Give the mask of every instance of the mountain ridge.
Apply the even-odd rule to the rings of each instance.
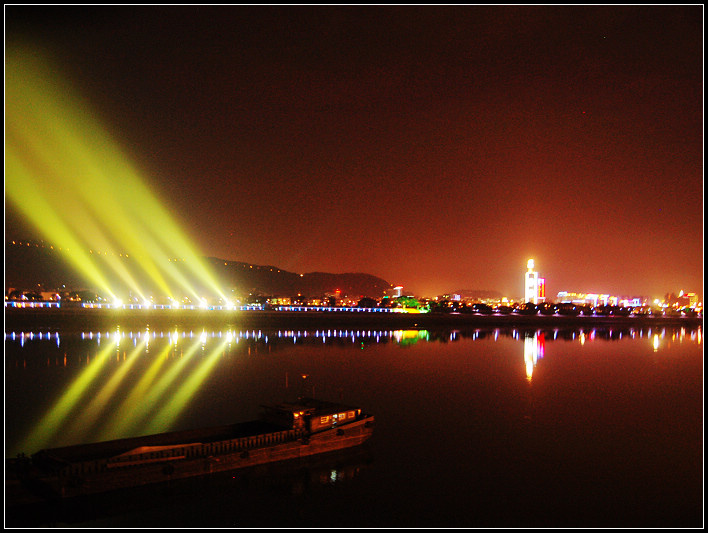
[[[384,279],[372,274],[356,272],[342,273],[315,272],[298,274],[270,265],[261,265],[212,257],[202,258],[214,273],[217,283],[238,296],[258,295],[292,297],[322,297],[326,295],[335,295],[352,298],[370,297],[379,298],[392,289],[392,285]],[[20,244],[5,242],[5,285],[6,293],[11,289],[51,291],[61,289],[83,289],[98,290],[88,279],[72,266],[64,255],[45,243],[28,241]],[[140,287],[149,287],[155,285],[132,260],[121,256],[120,262],[134,273]],[[178,262],[171,265],[172,269],[176,268],[196,287],[206,289],[204,281],[195,279],[189,268]],[[114,275],[110,281],[112,286],[125,285]]]

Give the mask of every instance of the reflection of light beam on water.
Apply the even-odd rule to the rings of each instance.
[[[86,434],[99,416],[104,415],[104,410],[111,398],[115,396],[119,386],[124,380],[128,372],[139,358],[140,352],[147,348],[148,340],[148,336],[147,332],[141,343],[134,347],[134,349],[128,354],[126,359],[112,375],[108,381],[93,398],[89,404],[84,406],[81,413],[73,422],[71,427],[66,430],[67,434],[80,436],[80,433]]]
[[[176,290],[198,297],[196,289],[182,271],[186,267],[208,290],[225,299],[212,273],[168,211],[156,197],[114,141],[87,110],[85,104],[72,96],[72,89],[58,78],[52,68],[41,60],[39,51],[15,47],[6,51],[6,197],[31,224],[59,250],[73,267],[111,297],[116,296],[102,269],[106,267],[115,272],[127,288],[142,296],[142,289],[136,279],[146,277],[169,297]],[[130,255],[131,263],[124,261],[123,252]],[[181,258],[180,269],[172,259],[176,257]],[[138,271],[132,272],[128,265],[136,266]],[[98,248],[102,253],[87,252]]]
[[[155,383],[160,370],[168,360],[167,356],[172,347],[170,343],[162,349],[149,368],[121,404],[112,417],[106,424],[101,435],[101,440],[122,437],[128,435],[137,435],[136,431],[142,420],[149,416],[156,401],[163,395],[165,390],[178,375],[192,356],[201,346],[201,342],[195,342],[184,356],[174,365]]]
[[[115,348],[114,344],[107,344],[93,361],[87,365],[51,409],[39,422],[23,443],[20,449],[27,450],[38,450],[47,445],[50,440],[61,428],[64,421],[83,398],[88,391],[89,386],[93,384],[98,374],[104,367],[103,363],[108,359]]]
[[[191,372],[188,378],[151,421],[145,432],[152,433],[165,431],[182,412],[185,407],[209,375],[214,368],[216,364],[220,359],[224,349],[228,342],[223,340],[221,343],[207,354],[199,364],[197,368]]]
[[[154,405],[165,392],[168,388],[178,377],[185,367],[192,359],[194,355],[203,345],[202,339],[198,339],[192,344],[184,355],[172,366],[168,370],[150,389],[146,394],[144,400],[147,405]]]

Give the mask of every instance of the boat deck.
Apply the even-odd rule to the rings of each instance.
[[[156,447],[201,444],[253,436],[271,432],[283,431],[283,427],[261,420],[252,421],[222,426],[148,435],[95,443],[68,446],[39,451],[33,456],[34,462],[49,463],[53,463],[58,465],[81,461],[87,461],[105,459],[118,456],[143,447]]]

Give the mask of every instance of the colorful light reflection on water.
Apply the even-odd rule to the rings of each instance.
[[[9,456],[22,452],[31,453],[45,447],[96,440],[104,440],[167,431],[178,426],[180,415],[189,405],[191,400],[219,367],[223,371],[243,357],[275,349],[283,351],[286,345],[359,345],[362,349],[369,344],[389,343],[401,347],[419,343],[491,340],[495,342],[502,338],[524,341],[519,363],[530,383],[535,368],[544,357],[546,342],[562,339],[584,346],[586,342],[624,339],[641,340],[655,352],[671,343],[691,342],[702,344],[701,329],[660,329],[598,329],[561,331],[478,330],[432,333],[426,330],[393,330],[389,331],[332,329],[309,331],[286,330],[152,331],[90,331],[79,334],[79,350],[75,336],[66,336],[57,332],[13,332],[5,335],[7,370],[22,368],[26,373],[38,365],[62,367],[68,372],[61,375],[62,391],[54,398],[42,398],[48,407],[43,416],[35,420],[30,433],[20,440],[10,426]],[[10,372],[10,381],[17,374]]]
[[[376,414],[376,431],[367,446],[375,458],[365,474],[338,484],[342,502],[366,501],[367,513],[346,513],[325,524],[398,526],[689,525],[700,515],[702,456],[702,328],[660,328],[407,330],[221,330],[197,329],[88,331],[80,334],[65,334],[60,331],[6,333],[6,456],[34,452],[41,448],[243,421],[255,417],[259,405],[304,394],[360,405]],[[229,492],[221,491],[188,504],[194,525],[222,526],[235,523],[236,507],[211,505]],[[304,525],[315,523],[321,501],[312,497],[317,488],[298,486],[304,497],[298,511]],[[253,511],[248,526],[295,525],[286,514]],[[162,526],[179,520],[172,507],[159,516]],[[238,508],[241,519],[248,509]]]

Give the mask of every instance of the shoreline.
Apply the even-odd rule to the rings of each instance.
[[[484,327],[500,328],[595,327],[617,326],[622,327],[665,327],[669,326],[695,328],[703,325],[703,317],[645,316],[584,316],[493,314],[489,315],[428,313],[424,314],[354,312],[286,311],[166,310],[162,309],[140,310],[83,309],[63,309],[41,308],[25,309],[5,308],[5,332],[16,332],[34,329],[53,329],[87,331],[106,328],[122,327],[129,328],[159,328],[186,327],[305,329],[338,328],[425,329],[458,329]]]

